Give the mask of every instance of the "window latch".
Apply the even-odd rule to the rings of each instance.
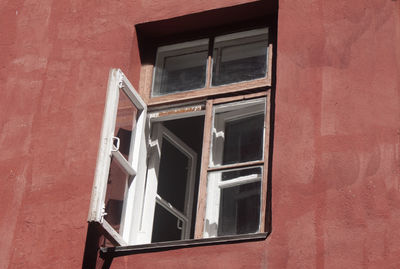
[[[112,140],[112,151],[118,151],[120,147],[120,138],[118,137],[113,137]]]
[[[181,219],[177,219],[177,229],[182,230],[183,228],[183,221]]]

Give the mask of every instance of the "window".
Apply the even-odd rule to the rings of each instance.
[[[154,66],[144,66],[141,79],[141,97],[135,90],[120,70],[113,69],[110,74],[104,120],[89,216],[89,221],[97,223],[111,243],[118,245],[130,245],[179,240],[241,235],[264,232],[265,228],[269,138],[269,117],[271,77],[271,43],[268,37],[268,28],[261,28],[161,46],[157,50]]]

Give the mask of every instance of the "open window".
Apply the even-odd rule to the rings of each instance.
[[[149,72],[148,67],[144,65],[142,73],[148,74],[140,79],[142,99],[119,69],[111,71],[103,126],[89,217],[89,221],[98,223],[111,243],[118,245],[134,245],[170,241],[245,235],[265,232],[265,219],[268,169],[271,50],[272,44],[268,37],[268,27],[246,31],[212,36],[207,38],[159,47],[154,64]]]
[[[127,245],[128,240],[124,236],[127,232],[127,225],[130,221],[131,215],[126,213],[131,211],[134,190],[137,184],[136,178],[141,174],[143,163],[142,158],[144,151],[144,140],[147,106],[120,69],[111,69],[109,77],[107,95],[97,161],[89,214],[88,221],[98,223],[106,236],[112,243],[119,245]]]

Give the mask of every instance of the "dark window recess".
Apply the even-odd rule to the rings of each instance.
[[[162,144],[162,148],[160,165],[159,172],[158,185],[157,192],[162,198],[166,200],[170,203],[177,209],[183,212],[185,204],[186,182],[188,171],[187,169],[189,164],[188,159],[184,154],[171,144],[168,140],[164,138]]]
[[[225,129],[225,135],[223,157],[223,164],[231,164],[240,162],[244,162],[262,159],[263,134],[264,118],[263,114],[226,122]]]

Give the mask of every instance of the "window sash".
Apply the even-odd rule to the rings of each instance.
[[[243,167],[253,167],[262,166],[261,187],[260,223],[259,232],[264,232],[265,228],[265,217],[267,194],[268,160],[269,144],[270,95],[270,91],[267,92],[236,96],[223,98],[211,99],[207,101],[204,128],[204,133],[202,155],[202,161],[200,175],[198,202],[195,229],[195,239],[199,239],[204,237],[204,223],[206,214],[207,198],[207,185],[209,172],[220,171],[220,172]],[[220,104],[226,104],[226,107],[233,105],[233,102],[244,100],[251,100],[247,102],[262,102],[255,98],[265,98],[264,123],[263,152],[263,158],[262,160],[218,166],[213,166],[210,161],[212,146],[211,148],[212,135],[211,131],[213,127],[213,118],[215,107]]]
[[[164,95],[155,96],[153,93],[154,82],[156,70],[160,63],[160,57],[163,58],[165,56],[156,56],[156,65],[147,64],[142,66],[140,83],[140,88],[146,97],[149,106],[154,106],[164,104],[175,103],[178,101],[192,100],[213,95],[230,93],[271,86],[272,56],[273,46],[269,36],[269,28],[260,28],[257,29],[214,37],[210,37],[209,42],[213,44],[209,46],[208,58],[206,70],[206,84],[203,88],[186,91],[171,93]],[[251,80],[241,81],[215,86],[211,86],[211,75],[213,62],[210,49],[212,50],[215,45],[216,49],[221,45],[225,46],[225,44],[240,44],[244,42],[258,41],[261,40],[265,40],[268,44],[267,48],[266,73],[265,77],[256,78]],[[183,45],[187,43],[192,46],[197,43],[200,44],[198,40],[160,47],[160,55],[166,53],[173,48],[182,47],[183,50],[187,50],[187,45]],[[207,39],[202,39],[204,44],[209,40]],[[214,44],[214,39],[217,43]]]

